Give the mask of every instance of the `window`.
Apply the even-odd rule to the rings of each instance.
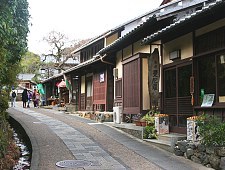
[[[188,66],[179,67],[178,70],[178,97],[183,97],[190,96],[190,78],[192,74],[192,65],[186,65]]]
[[[117,98],[121,98],[122,96],[122,79],[118,79],[117,81],[116,79],[115,86],[115,94]]]
[[[219,102],[225,102],[225,60],[224,62],[225,57],[225,53],[220,55],[219,55],[216,57],[217,61],[217,78],[218,90]]]
[[[199,91],[200,93],[201,89],[204,89],[204,93],[207,94],[215,94],[216,92],[216,86],[215,65],[215,57],[211,56],[206,56],[208,57],[203,57],[200,59],[199,60],[198,67],[199,65]]]
[[[166,81],[165,86],[166,98],[171,98],[176,97],[176,68],[170,70],[167,70],[165,73],[165,83]]]
[[[220,102],[218,103],[225,102],[225,64],[223,59],[224,59],[225,53],[224,54],[220,54],[218,55],[212,54],[198,59],[198,63],[199,85],[199,95],[201,90],[204,90],[204,93],[207,94],[215,94],[216,98],[216,101],[214,102]]]
[[[87,83],[87,97],[91,97],[92,95],[92,83],[93,82],[89,81]]]

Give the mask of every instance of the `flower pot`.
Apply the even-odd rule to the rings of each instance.
[[[146,120],[145,122],[141,122],[141,126],[144,126],[144,128],[147,124]]]
[[[138,126],[142,126],[141,122],[137,120],[133,122],[136,124],[134,125]]]

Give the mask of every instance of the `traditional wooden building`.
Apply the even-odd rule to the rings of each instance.
[[[177,1],[168,3],[166,0],[159,8],[154,10],[146,15],[140,18],[136,19],[136,23],[139,23],[135,28],[128,32],[121,33],[122,36],[117,40],[103,49],[99,51],[99,55],[106,55],[107,58],[114,57],[116,58],[116,65],[114,69],[115,75],[115,84],[114,88],[115,92],[114,105],[117,106],[122,106],[122,111],[123,117],[127,117],[129,115],[139,114],[139,113],[143,114],[150,110],[154,106],[159,107],[159,109],[162,113],[164,107],[162,99],[163,92],[162,81],[162,66],[160,69],[161,71],[153,72],[149,72],[152,62],[150,58],[154,56],[159,58],[159,62],[158,65],[162,65],[162,52],[163,52],[161,47],[162,43],[158,41],[144,46],[140,44],[142,40],[146,35],[154,33],[163,29],[173,23],[177,20],[195,11],[200,8],[204,5],[203,1],[194,2],[186,1]],[[155,89],[159,94],[155,95],[148,89]],[[157,76],[150,80],[149,77]],[[169,104],[168,108],[169,107],[174,107]],[[151,83],[154,81],[156,83]]]
[[[82,111],[112,111],[113,105],[113,75],[114,59],[105,60],[104,56],[97,55],[97,52],[101,50],[106,45],[111,42],[116,40],[118,37],[114,35],[112,37],[112,31],[109,31],[93,39],[79,48],[72,52],[71,55],[78,54],[79,52],[80,63],[79,65],[65,71],[64,72],[65,76],[69,76],[73,87],[72,94],[72,101],[76,104],[77,110]],[[110,37],[106,40],[106,37]]]
[[[160,41],[162,54],[162,109],[163,113],[169,114],[170,130],[172,132],[186,133],[186,126],[187,118],[193,115],[197,115],[203,113],[214,114],[219,116],[223,120],[225,120],[225,88],[224,84],[225,80],[225,66],[224,62],[225,56],[225,41],[224,37],[225,31],[225,15],[223,11],[225,7],[225,2],[222,0],[216,1],[206,1],[202,7],[198,7],[196,11],[189,14],[179,19],[172,24],[152,34],[143,40],[143,44],[147,44],[150,45]],[[203,101],[208,96],[210,100]]]
[[[224,120],[223,104],[224,100],[222,80],[224,80],[222,75],[223,69],[223,65],[219,64],[224,62],[223,47],[223,26],[225,25],[223,19],[224,15],[221,11],[223,6],[224,1],[213,1],[205,0],[193,1],[189,0],[177,1],[169,1],[165,0],[160,7],[148,13],[134,19],[93,39],[70,54],[79,56],[80,64],[65,71],[57,77],[53,77],[44,83],[51,83],[49,88],[62,79],[65,75],[72,85],[72,89],[69,93],[69,102],[75,106],[76,110],[85,111],[112,111],[114,107],[122,107],[122,111],[123,116],[145,113],[151,109],[152,105],[156,105],[162,113],[169,114],[170,132],[186,133],[186,118],[203,111],[206,112],[219,113]],[[215,100],[213,107],[201,107],[202,98],[198,97],[203,94],[214,94]],[[149,58],[158,58],[157,65]],[[152,65],[158,68],[151,71]],[[55,92],[55,87],[50,91]],[[153,78],[149,82],[149,77]],[[215,57],[211,58],[212,53]],[[155,90],[152,94],[151,90]]]

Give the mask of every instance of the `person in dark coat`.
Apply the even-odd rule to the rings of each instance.
[[[22,95],[23,108],[26,108],[26,104],[28,100],[27,88],[26,90],[25,88],[22,94]]]

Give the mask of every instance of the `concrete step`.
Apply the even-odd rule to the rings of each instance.
[[[178,140],[182,140],[186,139],[186,135],[182,134],[172,133],[168,134],[164,134],[158,135],[158,139],[144,139],[144,141],[146,141],[150,143],[151,143],[151,144],[166,150],[170,152],[173,152],[173,147],[174,149],[175,144]]]
[[[173,153],[173,147],[172,149],[170,141],[168,141],[157,139],[142,139],[152,145],[156,146],[160,148],[170,152]]]
[[[183,140],[186,139],[186,135],[184,134],[172,133],[168,133],[170,134],[164,134],[158,135],[158,139],[160,140],[172,142],[171,141]]]

